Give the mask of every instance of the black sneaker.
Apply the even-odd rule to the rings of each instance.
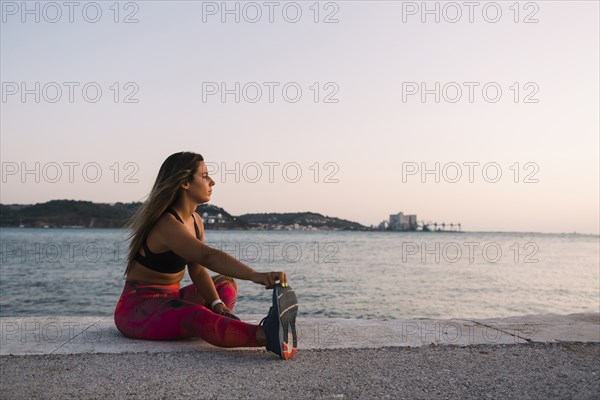
[[[278,355],[285,360],[292,358],[297,352],[297,339],[295,322],[297,314],[298,306],[297,298],[293,289],[288,285],[282,288],[281,284],[277,284],[273,291],[273,305],[270,309],[268,315],[259,323],[262,325],[266,335],[267,341],[266,349]],[[291,344],[289,338],[290,333],[292,337]]]

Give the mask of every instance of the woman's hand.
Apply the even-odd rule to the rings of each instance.
[[[266,289],[273,289],[276,283],[276,281],[280,281],[281,285],[287,284],[287,278],[284,272],[279,271],[277,272],[267,272],[263,273],[259,272],[255,272],[251,277],[251,281],[255,283],[264,285]]]
[[[223,303],[220,303],[216,305],[215,306],[212,310],[214,312],[219,314],[223,314],[224,312],[232,314],[232,311],[226,307]]]
[[[241,320],[237,316],[233,315],[232,311],[225,306],[224,304],[220,303],[213,308],[213,312],[237,320]]]

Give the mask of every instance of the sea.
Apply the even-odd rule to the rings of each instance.
[[[206,230],[206,244],[228,253],[257,271],[284,271],[299,300],[299,317],[331,317],[387,320],[421,318],[488,318],[547,313],[563,314],[600,311],[600,237],[596,235],[487,232],[397,232],[301,231],[222,231]],[[127,230],[121,229],[52,228],[0,228],[0,317],[53,316],[112,316],[124,284],[125,260],[128,248]],[[271,304],[271,291],[251,282],[237,279],[239,290],[235,314],[266,314]],[[193,284],[187,273],[180,286]]]

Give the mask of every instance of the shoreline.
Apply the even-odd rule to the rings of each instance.
[[[404,234],[422,233],[424,234],[439,233],[480,234],[504,234],[508,235],[512,234],[527,235],[545,235],[568,236],[596,237],[600,237],[600,233],[561,232],[545,232],[523,231],[444,231],[438,230],[424,231],[420,230],[414,231],[395,231],[371,229],[359,230],[313,229],[262,229],[254,228],[250,229],[240,228],[214,228],[205,225],[206,231],[222,231],[243,232],[248,231],[271,232],[356,232]],[[27,226],[23,227],[15,226],[0,226],[0,229],[24,229],[31,230],[35,229],[40,230],[52,229],[71,230],[126,230],[126,227],[110,227],[58,226],[49,226],[48,228]]]

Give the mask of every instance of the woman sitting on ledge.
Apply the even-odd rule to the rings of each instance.
[[[284,359],[292,358],[297,352],[295,323],[297,308],[297,300],[284,272],[258,272],[224,252],[205,245],[202,219],[195,211],[198,205],[209,201],[215,182],[209,177],[203,156],[192,152],[181,152],[170,155],[163,163],[148,198],[130,219],[127,226],[131,231],[125,285],[114,314],[115,324],[121,333],[129,338],[156,340],[167,340],[199,337],[218,347],[255,347],[264,346]],[[237,294],[237,285],[233,278],[247,280],[264,285],[266,289],[273,289],[273,304],[268,314],[259,325],[244,323],[233,315]],[[184,278],[186,264],[193,283],[180,289],[180,281]],[[220,274],[211,277],[207,268]],[[293,340],[288,343],[288,332],[292,334]]]

